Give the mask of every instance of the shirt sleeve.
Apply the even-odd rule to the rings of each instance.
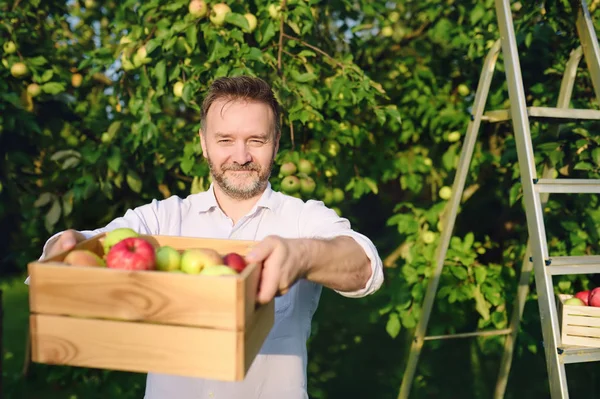
[[[362,234],[352,230],[351,225],[348,219],[341,217],[332,209],[326,207],[322,201],[308,200],[300,218],[300,232],[301,236],[313,238],[334,238],[340,236],[347,236],[353,238],[363,249],[371,262],[371,276],[366,284],[363,288],[356,291],[349,292],[333,290],[343,296],[353,298],[360,298],[371,294],[377,291],[382,285],[384,279],[382,261],[374,244],[369,238]]]
[[[124,215],[113,220],[103,227],[92,230],[83,230],[77,231],[88,239],[102,233],[114,230],[118,228],[128,227],[141,234],[158,234],[159,228],[158,217],[160,202],[154,199],[151,203],[132,209],[127,210]],[[47,250],[60,236],[64,232],[62,231],[51,236],[44,244],[39,260],[44,260],[47,256]],[[24,283],[29,284],[30,277],[28,276]]]

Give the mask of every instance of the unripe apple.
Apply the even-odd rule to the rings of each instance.
[[[12,41],[8,41],[3,44],[3,50],[5,54],[12,54],[16,52],[16,46],[14,42]]]
[[[292,194],[297,193],[300,189],[300,181],[296,176],[290,175],[292,176],[287,176],[282,180],[281,185],[282,191],[287,194]]]
[[[16,63],[12,65],[10,71],[12,76],[16,78],[22,78],[28,75],[29,71],[27,66],[24,63],[20,62],[16,62]]]
[[[300,180],[300,192],[305,195],[309,195],[313,193],[315,191],[316,187],[316,182],[310,177],[305,177]]]
[[[210,265],[205,267],[201,270],[199,274],[205,276],[219,276],[236,275],[239,273],[232,268],[226,265]]]
[[[268,6],[268,12],[271,18],[275,19],[279,19],[281,15],[281,5],[280,5],[273,3]]]
[[[33,98],[37,97],[41,92],[41,87],[36,83],[32,83],[28,85],[27,90],[27,91],[31,96]]]
[[[250,13],[246,13],[245,15],[244,13],[244,18],[247,20],[249,27],[248,31],[251,33],[256,29],[257,25],[257,20],[256,16]]]
[[[450,133],[449,132],[447,141],[450,142],[455,142],[459,140],[461,136],[460,132],[456,131],[454,131]]]
[[[464,84],[460,84],[458,87],[458,93],[462,96],[467,96],[470,92],[470,91],[469,87]]]
[[[339,203],[343,201],[344,199],[344,192],[339,188],[334,188],[332,192],[333,196],[333,200],[335,203]]]
[[[327,153],[331,156],[334,157],[338,155],[340,150],[340,145],[337,141],[333,140],[327,140],[325,143],[324,148]]]
[[[71,76],[71,82],[72,86],[76,88],[80,87],[82,83],[83,77],[81,74],[77,73],[76,73]]]
[[[231,8],[227,4],[223,3],[218,3],[213,6],[210,14],[209,18],[212,23],[217,26],[221,26],[225,23],[225,19],[227,15],[231,12]]]
[[[173,87],[173,94],[177,97],[181,97],[183,93],[184,85],[184,83],[180,81],[179,81],[175,83]]]
[[[446,200],[447,200],[451,197],[452,191],[452,189],[451,188],[447,186],[443,186],[439,191],[439,195],[441,199]]]
[[[208,8],[206,2],[203,0],[191,0],[188,7],[189,14],[197,18],[202,18],[207,15]]]
[[[285,176],[289,176],[294,174],[297,172],[297,168],[295,164],[292,162],[286,162],[281,166],[280,171],[281,175],[285,177]]]
[[[386,26],[382,28],[381,31],[382,36],[387,37],[389,37],[393,35],[393,31],[392,27],[388,26]]]
[[[307,174],[307,175],[312,173],[313,171],[313,167],[312,163],[308,160],[304,159],[301,159],[298,163],[298,171],[301,173]]]
[[[422,238],[424,243],[426,244],[430,244],[434,242],[435,240],[435,233],[434,233],[431,231],[426,231],[425,233],[424,231]]]

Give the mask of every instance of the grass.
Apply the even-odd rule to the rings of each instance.
[[[76,399],[83,398],[87,399],[104,398],[138,398],[143,397],[143,389],[145,385],[145,375],[141,374],[98,370],[82,368],[46,365],[31,363],[27,375],[23,375],[23,369],[25,357],[29,310],[28,301],[28,287],[23,282],[25,277],[20,276],[0,283],[0,290],[2,290],[3,321],[2,388],[0,398],[7,399]]]

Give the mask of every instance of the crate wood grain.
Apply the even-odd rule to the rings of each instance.
[[[580,306],[564,305],[564,301],[572,297],[572,295],[558,294],[559,312],[559,318],[561,325],[561,339],[563,344],[570,345],[593,347],[600,347],[600,308],[591,306]]]
[[[32,262],[28,265],[30,280],[30,330],[32,342],[32,358],[33,362],[139,372],[154,372],[233,381],[243,379],[274,323],[274,304],[257,306],[255,299],[260,275],[259,265],[250,264],[237,276],[207,276],[157,271],[134,271],[92,267],[66,266],[62,262],[68,251],[47,260]],[[233,251],[245,255],[255,243],[251,241],[157,236],[142,236],[156,247],[168,245],[180,251],[190,248],[213,248],[222,255]],[[78,244],[76,248],[88,249],[101,255],[104,233]]]

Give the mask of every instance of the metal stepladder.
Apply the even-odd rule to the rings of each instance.
[[[554,290],[553,276],[575,274],[591,274],[600,272],[600,256],[549,256],[543,213],[543,209],[550,193],[600,193],[600,179],[551,179],[554,170],[546,164],[541,176],[537,175],[529,122],[530,118],[553,123],[551,130],[557,134],[560,122],[590,120],[600,120],[600,111],[589,109],[573,109],[569,108],[575,78],[579,62],[584,55],[597,100],[600,104],[600,48],[588,8],[585,0],[578,0],[578,7],[576,25],[581,46],[572,52],[565,68],[556,107],[527,107],[512,17],[509,0],[495,0],[500,37],[490,49],[484,62],[474,101],[471,120],[468,125],[450,198],[444,213],[444,225],[436,255],[436,263],[425,294],[421,315],[416,328],[398,399],[408,398],[422,348],[425,341],[439,339],[464,338],[479,336],[506,335],[503,354],[494,395],[496,399],[504,397],[515,344],[527,294],[531,271],[534,272],[551,398],[569,398],[565,364],[595,361],[600,361],[600,348],[569,346],[561,344],[560,329]],[[479,128],[482,121],[492,122],[512,121],[517,152],[529,238],[523,262],[509,328],[504,329],[435,336],[425,336],[444,262],[451,238]],[[503,55],[511,109],[484,112],[495,66],[501,50]]]

